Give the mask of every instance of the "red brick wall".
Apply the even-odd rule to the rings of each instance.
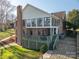
[[[17,17],[16,28],[16,32],[17,42],[20,46],[21,45],[22,33],[22,8],[23,7],[19,6],[17,8]]]
[[[38,36],[38,34],[41,34],[45,33],[43,34],[46,35],[51,32],[48,32],[51,30],[49,30],[46,28],[47,29],[43,28],[38,28],[40,29],[36,28],[38,29],[32,28],[34,29],[30,28],[32,29],[28,28],[30,29],[26,29],[27,31],[25,32],[29,35],[30,35],[30,31],[32,31],[32,35],[34,36]],[[40,32],[41,33],[39,33],[39,32]]]

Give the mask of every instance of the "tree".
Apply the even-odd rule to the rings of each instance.
[[[74,30],[78,28],[79,28],[79,10],[73,9],[73,10],[69,12],[67,16],[68,16],[68,20],[72,25],[73,23],[73,28]]]
[[[0,24],[2,30],[4,30],[3,24],[6,23],[7,26],[6,20],[7,21],[10,14],[14,9],[14,6],[12,5],[11,4],[8,0],[0,0],[0,22],[1,26]]]
[[[78,27],[79,29],[79,10],[74,9],[67,14],[68,21],[66,22],[66,26],[69,26],[65,28],[69,29],[72,29],[73,33],[73,36],[76,37],[76,31],[75,31]]]
[[[66,22],[66,29],[71,29],[73,27],[72,23],[71,23],[67,21]]]

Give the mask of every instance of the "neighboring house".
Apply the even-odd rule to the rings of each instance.
[[[11,22],[10,24],[9,22],[9,28],[15,28],[15,24],[17,24],[15,22]]]
[[[40,49],[41,46],[45,44],[46,44],[49,50],[53,50],[55,47],[56,43],[57,43],[59,38],[58,38],[60,34],[64,33],[65,31],[63,29],[63,20],[64,22],[66,17],[65,12],[62,12],[63,15],[58,15],[60,16],[59,18],[57,14],[56,16],[57,13],[49,13],[35,7],[29,4],[27,4],[22,11],[22,7],[20,6],[17,7],[17,16],[16,29],[17,39],[17,43],[21,45],[26,48],[35,49]],[[62,14],[60,13],[58,11],[58,14]]]
[[[11,22],[10,20],[7,20],[7,22],[0,22],[0,31],[5,31],[7,29],[11,28],[15,28],[15,22]]]

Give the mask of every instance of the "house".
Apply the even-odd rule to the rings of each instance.
[[[15,22],[10,21],[12,20],[8,20],[5,22],[0,21],[0,31],[5,31],[5,30],[10,28],[14,28]]]
[[[18,44],[22,45],[22,47],[33,49],[38,49],[36,50],[40,49],[41,46],[45,44],[46,44],[48,49],[51,50],[53,50],[58,42],[59,38],[59,35],[65,32],[63,26],[63,21],[67,20],[64,18],[66,18],[65,13],[65,12],[50,13],[44,11],[40,9],[29,4],[28,4],[23,8],[23,10],[21,6],[18,6],[17,9],[17,15],[16,28],[17,42]]]
[[[6,24],[5,23],[1,23],[0,21],[0,32],[3,31],[5,31]]]

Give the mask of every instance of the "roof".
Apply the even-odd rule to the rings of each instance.
[[[66,16],[66,12],[64,11],[59,11],[61,12],[51,13],[54,15],[62,19],[64,19]]]
[[[31,5],[32,4],[27,4],[23,9],[23,10],[29,6],[34,8],[47,14],[49,14],[59,19],[63,19],[64,16],[65,18],[65,11],[58,12],[54,13],[49,13],[36,7]]]
[[[47,14],[51,14],[47,12],[36,7],[31,5],[32,4],[27,4],[23,9],[23,10],[29,6],[34,8]]]

